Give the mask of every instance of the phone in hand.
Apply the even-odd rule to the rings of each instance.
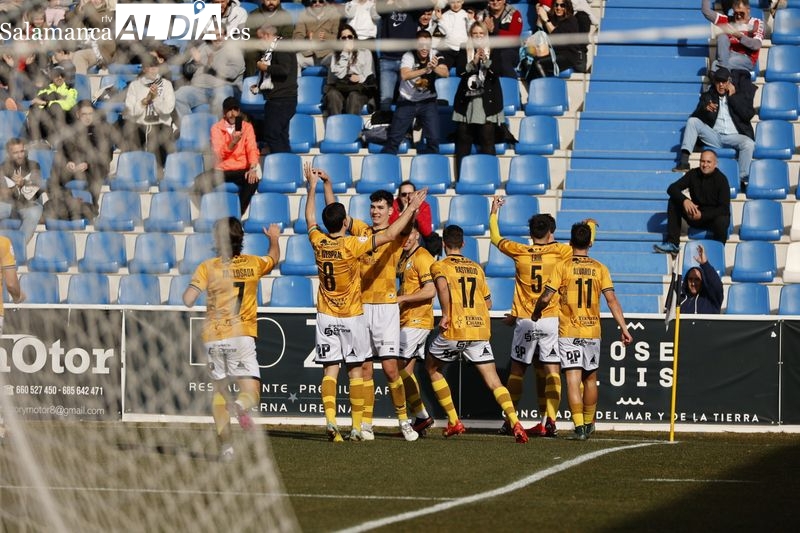
[[[235,119],[234,129],[238,132],[242,131],[243,116],[237,116]]]

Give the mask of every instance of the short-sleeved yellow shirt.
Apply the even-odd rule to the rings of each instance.
[[[398,238],[361,257],[361,279],[362,299],[363,303],[374,304],[396,303],[397,290],[396,285],[396,267],[403,250],[403,240]],[[386,229],[375,230],[364,222],[353,218],[350,231],[353,236],[365,236],[370,237]]]
[[[478,264],[467,258],[460,255],[449,255],[443,259],[434,263],[431,267],[431,273],[434,280],[444,277],[447,281],[450,298],[450,327],[442,333],[442,337],[449,340],[490,340],[491,332],[489,310],[487,302],[491,297],[486,281],[484,272]]]
[[[586,338],[600,338],[601,334],[600,315],[600,298],[602,293],[608,290],[613,290],[613,284],[607,267],[599,261],[587,256],[574,256],[555,267],[550,278],[546,283],[547,288],[557,291],[560,297],[559,337]]]
[[[423,287],[427,283],[432,283],[431,268],[435,261],[432,255],[424,248],[419,246],[408,256],[403,255],[397,270],[400,283],[400,294],[412,294]],[[402,304],[400,312],[400,326],[405,327],[423,329],[432,329],[434,324],[432,298],[431,300]]]

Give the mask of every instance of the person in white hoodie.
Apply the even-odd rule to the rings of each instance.
[[[437,18],[438,24],[439,31],[444,34],[440,41],[437,49],[444,58],[448,66],[453,66],[458,52],[467,41],[469,37],[468,31],[474,20],[473,16],[463,9],[464,0],[449,0],[448,4],[449,9],[437,17],[438,11],[434,11],[434,18]]]
[[[374,39],[377,35],[378,29],[377,25],[380,18],[376,8],[375,0],[350,0],[344,6],[344,13],[346,21],[349,25],[355,29],[359,40],[370,39]]]

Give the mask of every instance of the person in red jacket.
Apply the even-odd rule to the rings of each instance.
[[[442,243],[441,238],[434,230],[431,208],[427,201],[423,201],[416,215],[416,226],[422,238],[423,246],[435,257],[440,256],[442,251]],[[416,188],[414,184],[410,181],[404,181],[400,184],[397,197],[393,200],[392,210],[389,219],[390,223],[399,218],[403,210],[407,207],[411,197]]]

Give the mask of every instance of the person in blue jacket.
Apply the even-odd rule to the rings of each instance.
[[[720,314],[723,300],[723,287],[721,279],[714,268],[708,261],[703,246],[697,244],[697,254],[694,259],[699,265],[689,269],[684,277],[682,285],[682,299],[680,305],[681,314]]]

